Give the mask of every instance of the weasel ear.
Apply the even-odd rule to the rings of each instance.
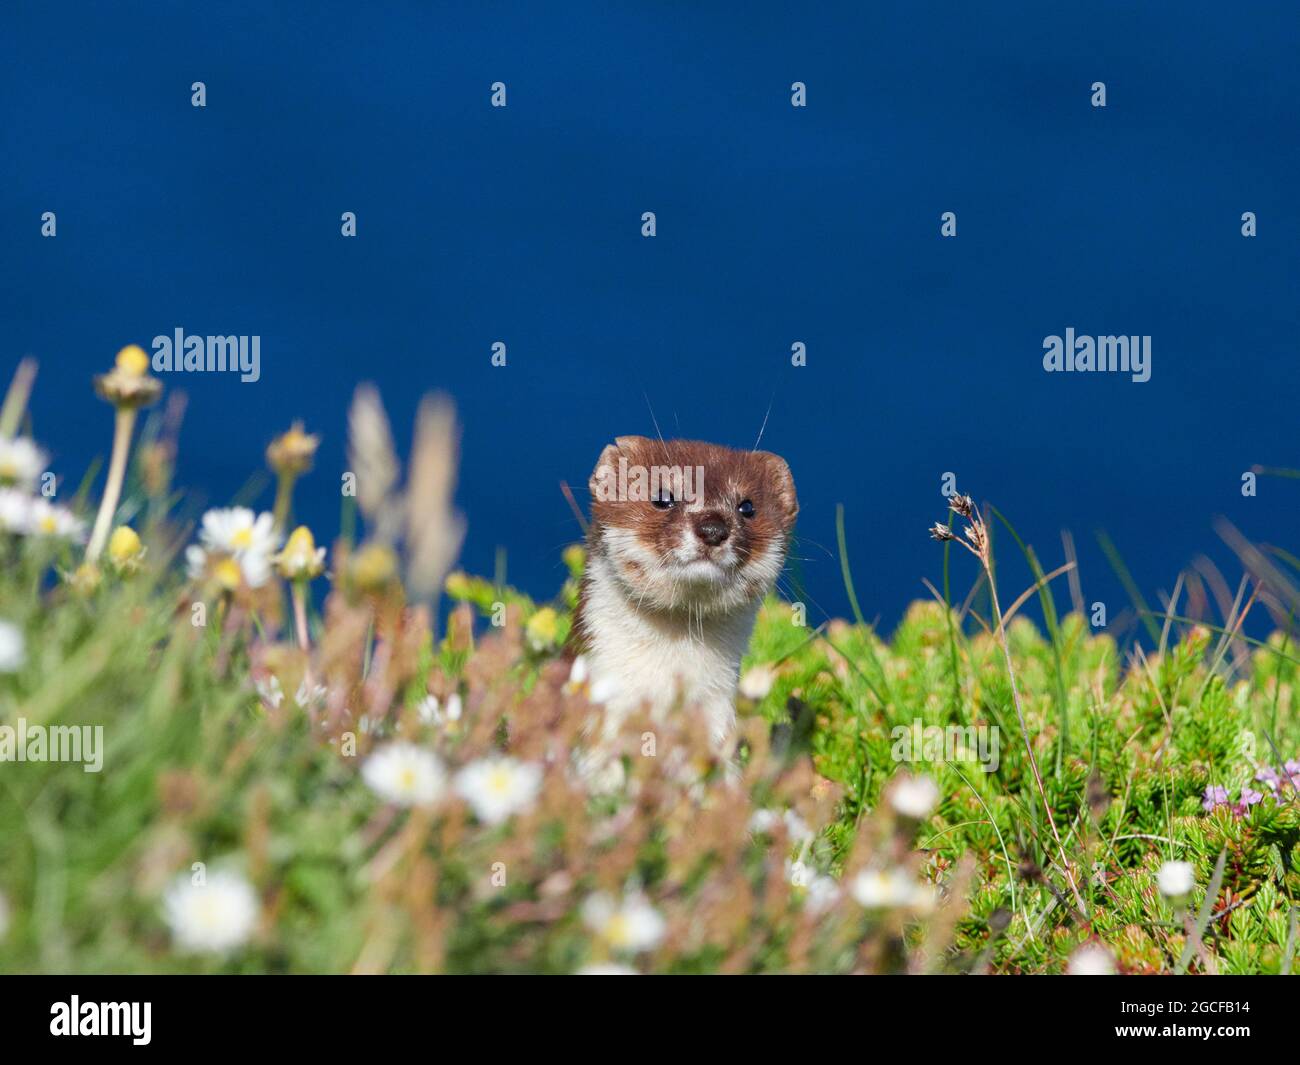
[[[799,509],[793,478],[789,467],[785,460],[776,454],[768,452],[755,452],[754,457],[762,461],[766,468],[769,488],[774,494],[784,512],[786,524],[792,525]]]
[[[589,489],[593,501],[607,501],[613,499],[617,484],[618,464],[621,442],[634,438],[623,437],[614,444],[606,445],[589,479]]]
[[[653,442],[646,437],[629,435],[616,437],[614,444],[607,445],[603,450],[589,481],[589,489],[594,500],[610,500],[614,498],[613,491],[616,486],[620,457],[628,458],[650,446]]]

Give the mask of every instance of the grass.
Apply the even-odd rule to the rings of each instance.
[[[795,605],[774,596],[764,604],[745,664],[740,774],[718,764],[688,718],[640,722],[598,775],[580,758],[595,696],[560,658],[584,560],[580,546],[565,551],[566,579],[551,602],[539,603],[500,581],[451,572],[461,526],[450,504],[455,461],[449,409],[425,404],[411,463],[419,482],[403,488],[381,405],[366,391],[352,408],[350,466],[361,474],[348,534],[330,547],[325,576],[260,584],[221,569],[217,551],[191,577],[179,561],[193,534],[169,477],[176,449],[165,418],[145,424],[109,525],[131,521],[145,546],[141,557],[112,539],[92,568],[75,539],[0,530],[0,617],[23,633],[22,660],[0,676],[0,724],[103,726],[103,771],[65,762],[0,762],[0,895],[5,899],[0,969],[11,972],[571,972],[595,965],[645,972],[1064,972],[1088,945],[1123,973],[1294,972],[1300,880],[1300,798],[1283,770],[1275,792],[1258,779],[1300,756],[1296,652],[1283,590],[1251,573],[1217,624],[1179,612],[1177,589],[1162,614],[1138,607],[1149,638],[1122,644],[1078,610],[1058,611],[1053,588],[1071,569],[1043,563],[1002,515],[985,508],[1020,554],[993,560],[994,533],[968,499],[952,503],[974,530],[942,543],[944,583],[885,639],[862,619],[839,514],[840,562],[855,617],[809,629]],[[430,805],[405,805],[368,787],[362,768],[377,752],[402,742],[433,758],[448,776],[501,754],[540,772],[538,791],[500,822],[454,788]],[[252,924],[221,950],[187,947],[164,900],[219,869],[249,884],[256,904]],[[274,454],[276,511],[288,513],[296,481],[308,478],[314,444],[296,428]],[[1166,862],[1190,862],[1195,887],[1183,899],[1162,895],[1157,878]],[[1280,630],[1262,641],[1243,634],[1245,616],[1261,604],[1272,608]],[[13,438],[27,397],[10,392],[0,425]],[[429,591],[438,587],[454,607],[440,627]],[[937,793],[917,806],[917,777],[932,778]],[[1227,800],[1206,810],[1208,788],[1223,787]],[[89,525],[91,485],[75,504]],[[1026,594],[1010,595],[1019,561]],[[1042,629],[1024,614],[1036,602]]]

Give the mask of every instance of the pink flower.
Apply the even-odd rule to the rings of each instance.
[[[1209,812],[1221,805],[1229,805],[1229,794],[1226,787],[1219,785],[1207,786],[1203,797],[1202,806],[1204,811]]]

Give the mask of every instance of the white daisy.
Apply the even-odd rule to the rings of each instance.
[[[939,788],[929,776],[909,776],[898,778],[890,794],[891,804],[896,812],[908,818],[922,820],[929,816],[939,799]]]
[[[616,975],[641,975],[636,969],[629,966],[611,962],[601,962],[586,964],[576,971],[574,975],[591,975],[595,976]]]
[[[1194,886],[1194,871],[1191,863],[1179,861],[1167,861],[1161,867],[1157,875],[1157,884],[1162,894],[1175,899],[1187,896]]]
[[[305,678],[297,688],[294,698],[295,703],[302,709],[307,709],[315,705],[324,705],[328,696],[328,688],[323,685],[314,685],[309,689]]]
[[[440,726],[454,724],[460,720],[463,710],[463,703],[459,693],[454,693],[447,698],[445,707],[436,696],[429,694],[417,704],[417,715],[423,724]]]
[[[362,769],[362,777],[369,787],[385,801],[404,806],[425,806],[435,804],[445,791],[446,781],[445,772],[438,758],[430,751],[407,742],[391,742],[377,749],[368,759]]]
[[[0,487],[0,531],[22,534],[26,533],[28,525],[28,515],[31,504],[31,496],[12,488]]]
[[[839,893],[839,886],[833,878],[817,873],[815,869],[799,860],[794,861],[786,860],[785,867],[787,879],[796,890],[796,896],[802,898],[806,909],[814,913],[822,912],[835,902]]]
[[[261,700],[273,709],[278,709],[283,701],[284,693],[279,678],[272,673],[269,678],[255,681],[255,689]]]
[[[804,820],[793,810],[787,810],[782,813],[769,809],[759,809],[750,817],[749,830],[756,834],[772,834],[779,822],[783,823],[792,842],[802,845],[811,841],[816,836]]]
[[[273,515],[265,512],[255,516],[251,509],[244,507],[211,509],[204,514],[201,523],[200,540],[207,550],[238,557],[246,553],[254,553],[269,557],[278,548],[278,537],[275,531]]]
[[[30,501],[27,513],[25,532],[29,535],[65,539],[80,543],[86,539],[85,523],[74,515],[68,508],[52,503],[42,497],[33,497]]]
[[[1104,946],[1094,942],[1082,944],[1070,957],[1065,971],[1069,975],[1114,975],[1116,971],[1113,956]]]
[[[935,900],[933,886],[914,881],[906,872],[900,869],[881,870],[875,869],[866,869],[857,874],[849,886],[850,895],[867,910],[905,908],[925,912],[933,908]]]
[[[636,953],[651,950],[662,940],[666,929],[666,922],[656,909],[639,893],[632,893],[617,901],[608,894],[598,893],[587,898],[582,907],[583,921],[613,949]]]
[[[755,701],[762,700],[770,691],[776,679],[776,672],[769,665],[757,665],[746,671],[740,679],[738,687],[739,693],[746,698]]]
[[[245,552],[237,557],[217,552],[210,553],[198,545],[189,545],[186,550],[187,574],[191,580],[202,580],[213,577],[223,584],[232,587],[241,582],[252,588],[258,588],[264,585],[271,576],[271,561],[268,555],[258,552]]]
[[[252,885],[242,876],[234,872],[218,871],[210,875],[203,884],[196,884],[188,873],[179,876],[164,897],[164,912],[176,945],[182,951],[200,953],[227,953],[245,942],[253,931],[258,915],[259,903]]]
[[[0,673],[11,673],[16,672],[23,666],[25,659],[25,638],[22,630],[17,626],[7,621],[0,620]]]
[[[8,439],[0,437],[0,483],[20,486],[32,490],[44,471],[48,456],[30,439],[23,437]]]
[[[482,758],[469,764],[456,775],[455,789],[470,805],[479,819],[489,824],[498,824],[516,813],[523,812],[532,806],[540,789],[543,775],[541,766],[504,756]]]

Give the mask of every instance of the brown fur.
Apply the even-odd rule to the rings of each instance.
[[[752,583],[754,596],[764,594],[764,580],[746,572],[745,562],[761,555],[774,541],[788,538],[799,508],[790,469],[783,459],[771,452],[735,450],[706,442],[626,436],[605,448],[588,483],[592,493],[591,521],[586,542],[590,555],[603,552],[606,531],[613,528],[631,530],[641,543],[658,555],[680,540],[681,522],[693,522],[697,528],[706,521],[724,522],[728,539],[742,562],[737,579]],[[689,510],[685,501],[669,509],[660,509],[646,499],[600,499],[602,468],[617,471],[620,458],[626,459],[628,468],[703,468],[702,510]],[[584,586],[575,615],[569,651],[577,654],[585,641]],[[743,517],[736,509],[744,499],[753,503],[753,517]]]

